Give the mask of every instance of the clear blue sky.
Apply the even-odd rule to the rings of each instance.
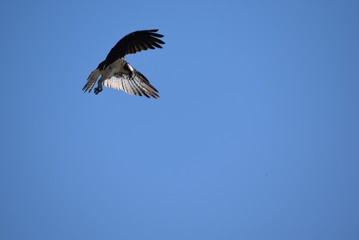
[[[359,1],[353,1],[197,1],[9,1],[1,3],[1,97],[0,226],[0,239],[13,240],[115,239],[134,240],[188,240],[213,239],[278,240],[359,239],[359,27]],[[160,92],[159,100],[133,96],[108,88],[98,95],[81,93],[90,72],[96,68],[116,42],[130,31],[159,28],[166,43],[163,49],[143,52],[130,56],[126,59],[145,75]]]

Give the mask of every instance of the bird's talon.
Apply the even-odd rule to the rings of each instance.
[[[102,88],[100,88],[96,87],[94,90],[94,92],[96,95],[102,91]]]

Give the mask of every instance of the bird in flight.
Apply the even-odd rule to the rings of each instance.
[[[159,97],[157,89],[153,87],[145,76],[130,65],[124,58],[127,54],[133,54],[145,50],[158,48],[162,48],[161,44],[166,44],[160,39],[164,36],[157,33],[158,29],[151,30],[145,30],[132,32],[121,39],[109,52],[105,60],[101,62],[95,70],[91,72],[83,89],[84,92],[90,92],[94,88],[94,92],[96,95],[102,91],[102,85],[119,90],[122,90],[129,94],[141,96],[152,97],[156,99]],[[97,86],[95,89],[94,87],[97,82]]]

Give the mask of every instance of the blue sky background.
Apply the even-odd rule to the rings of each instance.
[[[179,239],[224,239],[228,240],[251,239],[359,239],[359,106],[359,1],[198,1],[175,1],[3,1],[0,8],[1,40],[1,93],[0,146],[1,150],[0,173],[0,239],[14,240],[71,239]],[[160,99],[156,100],[133,96],[106,87],[100,95],[83,94],[81,90],[90,72],[96,68],[116,42],[130,31],[159,28],[166,43],[163,49],[138,53],[127,58],[132,65],[143,73],[160,92]]]

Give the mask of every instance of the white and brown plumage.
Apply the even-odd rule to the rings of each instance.
[[[159,31],[156,29],[150,30],[136,31],[125,36],[111,49],[104,61],[100,63],[96,69],[89,75],[87,82],[83,88],[83,92],[91,92],[97,81],[98,85],[94,90],[94,93],[97,94],[102,91],[102,85],[119,90],[122,90],[129,94],[141,96],[152,97],[157,99],[159,97],[157,89],[153,87],[144,75],[135,69],[123,59],[127,55],[136,53],[145,50],[158,48],[162,48],[161,44],[165,44],[160,38],[164,36],[155,32]]]

